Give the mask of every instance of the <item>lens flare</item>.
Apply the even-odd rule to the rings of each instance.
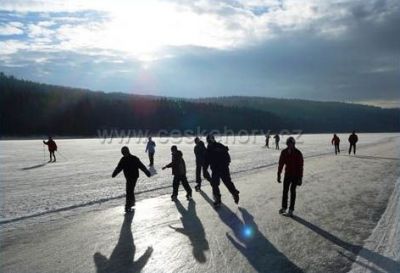
[[[242,234],[243,232],[243,236],[247,239],[251,238],[253,235],[253,229],[249,226],[244,226],[243,229]]]

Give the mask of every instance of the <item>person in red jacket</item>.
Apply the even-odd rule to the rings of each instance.
[[[288,193],[290,187],[290,204],[289,209],[288,216],[293,216],[296,198],[296,187],[302,185],[303,169],[303,158],[302,154],[299,150],[295,148],[295,140],[293,137],[289,137],[286,142],[287,148],[282,151],[280,156],[277,177],[277,182],[281,184],[281,175],[283,167],[285,166],[285,173],[283,186],[282,207],[279,211],[280,215],[286,212],[288,200]]]
[[[334,144],[335,148],[335,153],[336,155],[341,152],[340,151],[339,145],[340,143],[340,139],[335,133],[331,142],[333,146]]]
[[[47,142],[45,141],[43,141],[44,144],[48,146],[48,150],[50,155],[50,160],[47,162],[56,162],[55,150],[56,152],[57,150],[57,146],[55,142],[50,135]],[[51,159],[55,158],[54,159],[54,160]]]

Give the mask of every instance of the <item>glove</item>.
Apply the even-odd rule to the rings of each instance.
[[[300,186],[302,185],[302,178],[300,177],[297,182],[297,185]]]
[[[281,174],[278,173],[277,178],[277,182],[280,183],[281,183]]]

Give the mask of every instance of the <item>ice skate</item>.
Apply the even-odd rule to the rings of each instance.
[[[219,208],[221,205],[221,200],[218,200],[214,201],[213,206],[214,204],[214,208]]]
[[[239,202],[239,192],[237,192],[237,193],[233,195],[234,200],[235,204],[238,204]]]

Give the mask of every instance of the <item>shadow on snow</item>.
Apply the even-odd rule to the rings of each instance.
[[[189,239],[193,248],[193,255],[196,260],[200,263],[205,263],[206,261],[205,251],[209,250],[209,245],[206,237],[204,228],[201,222],[196,213],[196,204],[194,200],[190,200],[188,203],[188,209],[185,209],[181,202],[178,199],[175,203],[178,210],[181,215],[181,221],[184,228],[179,228],[169,225],[169,227],[180,233],[187,235]]]
[[[95,253],[93,257],[97,269],[97,273],[116,272],[129,272],[131,273],[136,272],[140,272],[144,267],[148,261],[153,251],[152,247],[148,247],[146,251],[140,258],[135,261],[134,260],[136,249],[133,239],[131,228],[131,226],[134,214],[134,212],[126,214],[121,228],[120,235],[118,242],[113,251],[111,255],[108,260],[105,256],[98,252]]]
[[[29,170],[39,168],[44,166],[48,164],[46,163],[43,163],[39,164],[27,167],[21,168],[21,170]]]
[[[334,235],[311,223],[297,216],[293,216],[293,220],[303,225],[316,233],[326,239],[330,241],[336,245],[361,257],[377,266],[385,272],[390,273],[396,273],[400,272],[400,263],[395,261],[380,254],[367,249],[363,247],[358,245],[354,245],[344,241]],[[358,262],[358,263],[371,269],[370,267]],[[381,272],[378,270],[374,269],[373,272]]]
[[[228,233],[226,235],[230,241],[241,253],[248,261],[251,266],[258,272],[302,273],[303,271],[293,263],[271,243],[267,239],[258,228],[253,216],[244,208],[239,208],[240,211],[243,217],[243,221],[227,207],[222,204],[220,208],[216,210],[220,218],[233,232],[233,236]],[[213,207],[213,202],[202,190],[200,193],[208,203],[210,203]]]

